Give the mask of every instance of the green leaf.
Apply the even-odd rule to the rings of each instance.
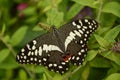
[[[93,8],[98,8],[99,6],[98,7],[99,2],[94,0],[71,0],[73,1],[80,4],[84,6],[89,6]]]
[[[43,74],[43,80],[47,80],[47,78],[45,74]]]
[[[112,74],[105,79],[106,80],[120,80],[120,73],[116,73]]]
[[[14,46],[18,45],[22,40],[23,39],[25,34],[27,30],[27,28],[28,27],[24,26],[22,27],[15,32],[11,38],[10,43]]]
[[[67,17],[66,15],[67,19],[68,20],[72,18],[77,14],[78,14],[78,12],[84,7],[82,6],[81,5],[76,3],[76,4],[73,5],[67,13]]]
[[[120,55],[116,53],[114,53],[110,51],[109,52],[105,52],[101,54],[99,54],[110,60],[114,62],[119,65],[120,65]]]
[[[91,61],[93,59],[94,59],[98,52],[94,50],[90,50],[90,52],[89,50],[86,58],[86,60]]]
[[[93,67],[100,68],[104,68],[111,67],[111,66],[110,62],[106,59],[102,57],[98,56],[97,57],[93,59],[90,63],[91,66]]]
[[[98,28],[103,28],[101,29],[102,33],[103,31],[107,32],[104,30],[103,29],[104,28],[108,28],[109,30],[112,26],[113,27],[114,24],[117,18],[115,15],[108,13],[102,13],[101,17],[100,18],[100,26],[102,26]],[[110,18],[112,19],[109,19]]]
[[[62,80],[63,77],[59,74],[55,74],[53,78],[53,80]]]
[[[49,10],[47,13],[48,18],[47,19],[47,23],[49,23],[51,25],[56,25],[54,26],[59,27],[63,21],[63,16],[64,16],[63,12],[60,12],[56,9],[51,9],[53,10]]]
[[[115,27],[114,28],[107,32],[104,38],[105,39],[110,42],[116,42],[114,41],[118,34],[119,34],[120,30],[120,25],[119,25]]]
[[[45,67],[41,66],[37,66],[36,68],[35,66],[34,72],[37,73],[43,73],[45,71]]]
[[[32,23],[32,24],[36,22],[38,18],[38,16],[33,16],[28,18],[24,21],[27,23]]]
[[[23,14],[27,16],[33,15],[37,13],[34,12],[36,12],[36,8],[34,7],[28,7],[22,11]]]
[[[8,59],[6,59],[1,63],[0,64],[0,69],[14,69],[18,67],[19,66],[14,57],[12,56],[14,55],[10,55],[6,58]]]
[[[10,36],[9,35],[5,35],[3,39],[4,39],[5,42],[9,42],[10,38]]]
[[[94,35],[96,39],[100,46],[105,47],[109,45],[108,41],[98,35]]]
[[[0,63],[6,59],[10,52],[8,49],[4,49],[0,51]]]
[[[21,69],[19,72],[19,76],[20,80],[27,80],[27,75],[25,71]]]
[[[108,75],[118,72],[120,66],[116,67],[113,67],[108,70],[107,75]],[[112,66],[113,66],[113,65],[112,64]]]
[[[120,4],[117,2],[108,2],[108,3],[104,5],[102,11],[104,12],[111,13],[119,17],[120,17]]]

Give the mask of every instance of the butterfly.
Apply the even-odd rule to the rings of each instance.
[[[92,19],[77,19],[79,20],[72,21],[62,26],[58,29],[57,29],[54,27],[53,26],[49,33],[47,33],[36,38],[31,41],[24,46],[17,55],[16,58],[16,59],[18,63],[27,64],[34,64],[46,66],[49,70],[53,71],[58,72],[61,74],[65,73],[69,68],[69,63],[71,63],[75,65],[81,65],[84,60],[87,53],[88,48],[87,47],[87,43],[89,39],[91,34],[97,29],[98,25],[97,21],[96,21]]]

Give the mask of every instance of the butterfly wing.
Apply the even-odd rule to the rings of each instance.
[[[87,50],[87,44],[86,44],[91,34],[97,27],[97,22],[94,20],[88,19],[84,19],[82,20],[77,20],[64,25],[59,29],[53,29],[51,32],[44,35],[38,37],[32,40],[32,41],[25,45],[25,47],[21,49],[21,51],[17,54],[16,58],[17,62],[25,64],[41,64],[48,67],[49,70],[53,70],[53,71],[61,73],[61,74],[68,70],[69,65],[69,61],[71,61],[73,64],[78,65],[82,63],[86,54]]]
[[[75,21],[74,21],[61,27],[60,30],[64,36],[64,38],[62,37],[64,41],[64,43],[65,49],[67,53],[66,56],[69,52],[69,54],[71,57],[70,61],[75,65],[79,65],[83,62],[87,52],[87,42],[89,38],[92,33],[93,32],[97,29],[98,25],[98,24],[95,20],[89,19],[80,19]]]
[[[53,71],[61,73],[61,74],[65,72],[68,68],[68,62],[64,62],[64,61],[61,55],[63,54],[60,48],[58,47],[56,42],[55,42],[53,33],[52,33],[53,31],[49,33],[38,37],[32,40],[32,41],[25,45],[25,47],[21,49],[21,51],[17,54],[16,59],[18,63],[27,64],[36,64],[40,65],[38,64],[42,65],[41,64],[48,67],[49,70],[53,70]]]

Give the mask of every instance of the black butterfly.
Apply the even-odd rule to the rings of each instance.
[[[64,25],[59,28],[61,29],[57,29],[53,27],[51,31],[48,33],[38,37],[32,40],[32,41],[25,45],[25,47],[21,49],[20,53],[18,54],[17,54],[16,58],[17,62],[27,64],[35,64],[47,66],[49,70],[54,70],[52,71],[58,72],[62,74],[68,70],[69,66],[69,62],[70,62],[75,65],[81,65],[81,64],[84,60],[85,57],[87,53],[87,43],[89,36],[90,38],[91,33],[95,31],[97,29],[98,25],[98,24],[95,20],[89,19],[81,19],[74,21]]]

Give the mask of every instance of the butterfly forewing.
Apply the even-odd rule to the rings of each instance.
[[[38,37],[32,40],[32,41],[25,45],[25,47],[21,49],[21,50],[17,56],[16,59],[19,63],[30,64],[41,64],[48,67],[49,70],[53,70],[53,71],[61,73],[61,74],[67,71],[69,67],[69,60],[72,64],[76,65],[80,65],[83,62],[87,52],[87,44],[88,38],[89,38],[91,34],[98,26],[97,22],[95,20],[87,19],[80,19],[75,21],[74,21],[64,25],[59,29],[54,28],[48,33],[44,35]]]

